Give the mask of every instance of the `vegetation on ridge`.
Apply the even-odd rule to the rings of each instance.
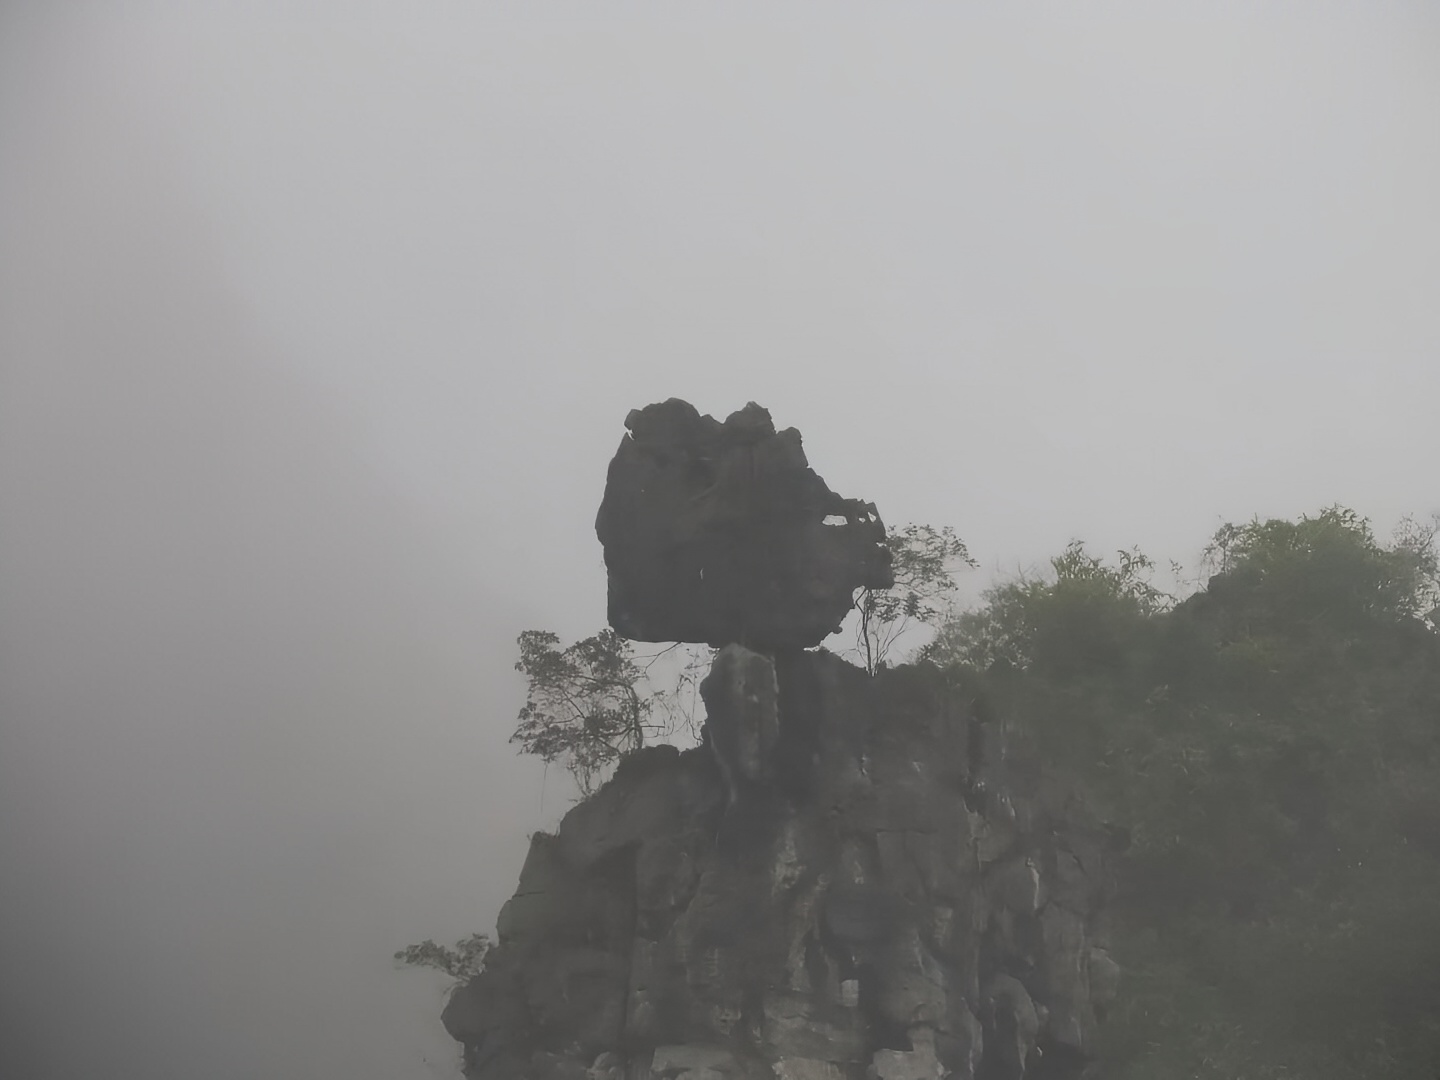
[[[1122,966],[1121,991],[1104,1018],[1103,1075],[1111,1080],[1433,1080],[1440,1068],[1440,599],[1436,528],[1407,522],[1388,546],[1354,512],[1334,506],[1313,516],[1223,526],[1205,553],[1213,576],[1193,595],[1176,599],[1152,584],[1152,562],[1136,550],[1107,561],[1075,542],[1053,559],[1048,572],[998,584],[969,612],[947,613],[948,589],[900,602],[895,612],[939,624],[916,662],[962,672],[1004,719],[1016,759],[1037,763],[1130,837],[1111,920],[1111,948]],[[532,683],[517,739],[527,751],[560,759],[592,739],[589,778],[676,718],[667,694],[636,690],[646,673],[626,642],[607,632],[562,650],[553,634],[523,635],[520,667]],[[463,976],[466,953],[425,942],[396,956]],[[565,728],[556,742],[539,741],[547,718]],[[876,671],[886,650],[871,648],[869,668]],[[690,699],[703,666],[689,665]],[[925,534],[958,544],[950,531]]]
[[[477,933],[461,939],[452,946],[443,946],[430,939],[406,947],[394,953],[393,959],[407,965],[432,968],[450,976],[453,981],[451,989],[456,989],[478,975],[483,969],[486,956],[491,946],[488,935]]]
[[[1440,640],[1432,620],[1440,586],[1434,528],[1408,523],[1389,546],[1380,543],[1360,516],[1336,506],[1298,521],[1258,521],[1219,529],[1206,553],[1214,573],[1204,588],[1178,603],[1149,584],[1150,561],[1132,551],[1111,565],[1074,544],[1052,562],[1051,573],[998,585],[979,608],[953,618],[925,653],[926,661],[976,671],[1020,751],[1077,787],[1091,807],[1132,835],[1113,918],[1115,951],[1125,973],[1120,997],[1107,1016],[1105,1076],[1123,1080],[1434,1078],[1440,1065]]]

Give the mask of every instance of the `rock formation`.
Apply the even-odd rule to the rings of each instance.
[[[873,505],[837,496],[809,466],[796,429],[776,432],[769,413],[753,402],[721,423],[677,398],[629,413],[626,434],[612,461],[596,525],[609,573],[609,621],[618,633],[634,640],[702,642],[717,646],[738,643],[758,648],[800,648],[817,645],[840,626],[859,587],[887,588],[892,584],[884,527]]]
[[[898,667],[872,676],[826,652],[795,648],[831,616],[802,600],[803,618],[773,600],[795,593],[782,581],[753,608],[778,641],[725,642],[702,689],[707,712],[704,744],[692,750],[650,747],[627,758],[604,788],[566,814],[555,835],[537,834],[482,974],[452,995],[442,1019],[465,1049],[466,1074],[474,1080],[940,1080],[1064,1080],[1084,1076],[1095,1054],[1096,1009],[1113,990],[1116,971],[1096,932],[1109,881],[1106,831],[1037,781],[1021,782],[1007,763],[1001,729],[962,676],[926,666]],[[767,414],[753,405],[720,426],[673,401],[630,416],[635,445],[623,444],[616,460],[652,455],[650,480],[636,483],[628,465],[613,465],[602,519],[618,630],[694,627],[691,639],[713,641],[735,615],[704,592],[689,592],[711,606],[692,616],[672,605],[618,545],[627,505],[690,506],[686,459],[662,455],[656,426],[709,432],[710,447],[729,445],[717,431],[733,425],[783,443],[811,484],[810,507],[834,498],[798,455],[798,436],[774,435]],[[810,510],[792,518],[800,539],[769,523],[787,558],[809,550]],[[725,554],[705,527],[684,526],[696,552]],[[721,480],[720,507],[745,506],[743,482]],[[773,576],[779,567],[747,556],[723,563],[731,575],[750,564]],[[676,573],[677,561],[657,566],[660,578]]]

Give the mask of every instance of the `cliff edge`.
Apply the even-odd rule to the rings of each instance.
[[[1098,930],[1110,879],[1105,829],[1037,781],[1023,782],[1006,758],[1003,730],[961,676],[923,665],[883,670],[873,677],[829,653],[794,646],[832,616],[827,592],[810,589],[811,618],[789,619],[783,590],[766,586],[750,615],[729,596],[717,620],[690,620],[695,639],[714,641],[716,627],[746,626],[746,643],[725,642],[702,689],[707,713],[703,745],[686,751],[660,745],[632,754],[603,788],[567,813],[554,835],[535,834],[516,893],[503,909],[485,972],[453,994],[442,1016],[473,1080],[940,1080],[1060,1080],[1087,1075],[1095,1053],[1096,1012],[1112,994],[1118,972]],[[847,589],[889,576],[874,550],[873,507],[833,497],[800,457],[798,433],[787,458],[814,496],[794,519],[810,540],[764,545],[766,576],[817,541],[829,567],[819,578]],[[634,597],[640,560],[612,549],[618,525],[606,545],[614,613],[617,565],[631,575],[617,595]],[[728,557],[726,575],[754,561],[728,554],[712,535],[686,527],[686,550]],[[723,501],[751,513],[774,502],[749,499],[742,470],[715,467],[729,477]],[[696,471],[652,441],[647,453],[679,477]],[[809,518],[839,512],[850,532],[816,533]],[[768,417],[751,413],[742,428],[773,440]],[[693,409],[667,404],[665,413],[694,428]],[[689,556],[655,562],[673,573]],[[685,620],[671,610],[643,621]]]

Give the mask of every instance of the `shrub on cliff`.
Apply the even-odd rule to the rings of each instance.
[[[452,989],[462,985],[478,975],[484,968],[484,963],[491,944],[488,935],[476,933],[461,939],[453,946],[443,946],[430,939],[407,946],[393,954],[395,960],[407,965],[431,968],[443,972],[455,980]]]
[[[582,796],[588,796],[622,758],[652,741],[689,728],[694,735],[698,684],[708,670],[712,649],[682,642],[639,657],[631,643],[609,628],[564,647],[554,632],[525,630],[519,637],[520,657],[514,667],[527,677],[528,690],[511,743],[547,762],[561,761],[573,776]],[[858,614],[855,653],[872,676],[885,663],[907,631],[923,626],[936,626],[948,612],[958,567],[976,565],[953,529],[909,524],[887,537],[896,582],[892,590],[859,589],[854,603]]]
[[[510,741],[547,762],[561,761],[574,778],[582,795],[589,795],[619,760],[656,738],[673,735],[680,726],[693,722],[693,697],[710,651],[702,647],[673,646],[639,659],[630,643],[608,628],[562,649],[557,635],[547,631],[527,630],[519,636],[520,656],[514,667],[528,678],[527,699],[518,716],[519,723]],[[657,686],[650,679],[658,661],[669,658],[671,682]]]

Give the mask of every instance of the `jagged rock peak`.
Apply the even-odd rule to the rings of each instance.
[[[566,815],[555,835],[536,834],[515,895],[502,912],[485,971],[451,998],[442,1019],[465,1050],[467,1076],[481,1080],[1078,1080],[1094,1067],[1097,1010],[1113,990],[1117,970],[1096,930],[1110,884],[1107,833],[1055,793],[1011,775],[988,711],[973,707],[974,691],[931,667],[899,667],[872,677],[826,652],[785,651],[772,657],[733,647],[722,651],[706,687],[707,745],[682,752],[668,746],[643,749],[625,760],[609,783]]]
[[[808,464],[797,429],[776,430],[768,411],[753,402],[721,422],[677,398],[632,411],[625,420],[627,431],[609,467],[606,489],[596,522],[609,577],[609,622],[618,633],[634,640],[740,644],[762,651],[814,646],[839,628],[859,587],[888,588],[893,582],[883,525],[873,504],[836,495]]]

